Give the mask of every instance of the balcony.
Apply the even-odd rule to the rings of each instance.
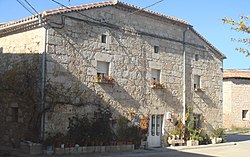
[[[113,80],[112,76],[104,75],[96,75],[96,80],[95,81],[96,83],[105,84],[114,84],[114,78]]]
[[[155,80],[151,80],[150,85],[152,89],[163,89],[164,87],[165,86],[161,83],[159,82],[161,81]]]

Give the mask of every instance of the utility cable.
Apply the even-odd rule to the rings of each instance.
[[[37,10],[26,0],[24,0],[32,9],[32,10],[38,14],[39,14]]]
[[[129,16],[136,13],[146,9],[155,5],[164,1],[165,0],[161,0],[159,1],[158,1],[150,5],[138,10],[131,13],[126,16]]]
[[[23,5],[21,6],[27,10],[27,11],[33,15],[35,14],[27,7],[20,1],[19,0],[15,0],[21,5]]]
[[[81,13],[77,11],[76,10],[77,13],[83,16],[93,20],[96,21],[101,22],[101,21],[86,15]],[[50,0],[55,3],[56,3],[61,6],[67,8],[65,9],[70,9],[72,8],[68,7],[61,3],[55,0]]]

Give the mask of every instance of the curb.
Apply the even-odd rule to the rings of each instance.
[[[229,146],[237,145],[237,143],[235,142],[230,142],[226,143],[214,144],[203,145],[195,146],[187,147],[189,146],[181,146],[167,147],[167,149],[176,150],[183,150],[194,149],[209,148],[214,147]]]

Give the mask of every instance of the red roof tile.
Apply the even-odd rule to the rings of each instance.
[[[0,28],[2,28],[26,21],[33,19],[38,18],[38,15],[42,16],[42,17],[50,15],[58,14],[62,14],[68,12],[80,11],[89,9],[102,7],[109,6],[127,7],[130,8],[137,10],[141,10],[141,12],[143,12],[151,14],[156,16],[161,17],[178,22],[186,25],[190,25],[189,23],[183,20],[173,17],[165,15],[148,10],[146,10],[136,6],[121,2],[118,2],[116,5],[114,2],[110,1],[106,2],[100,2],[83,5],[78,6],[74,6],[66,8],[60,8],[49,10],[47,10],[37,15],[35,15],[25,18],[19,20],[6,23],[2,25],[0,25]]]
[[[245,78],[250,79],[250,71],[236,70],[224,70],[223,75],[224,80],[226,78]]]

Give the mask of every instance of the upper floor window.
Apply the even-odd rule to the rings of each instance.
[[[195,61],[198,61],[199,59],[199,55],[197,54],[196,53],[194,57]]]
[[[160,82],[160,75],[161,71],[156,69],[151,69],[151,87],[154,88],[163,88],[163,86]]]
[[[97,75],[100,76],[100,75],[107,76],[109,75],[109,62],[97,61]]]
[[[103,34],[102,33],[101,40],[102,43],[107,43],[107,35]]]
[[[151,69],[151,74],[152,80],[160,81],[160,70],[155,69]]]
[[[200,89],[200,76],[196,75],[194,75],[194,90],[197,91]]]
[[[97,61],[97,69],[96,82],[101,83],[113,83],[113,79],[110,75],[109,70],[110,64],[109,62]]]
[[[159,46],[154,46],[154,53],[159,53]]]

